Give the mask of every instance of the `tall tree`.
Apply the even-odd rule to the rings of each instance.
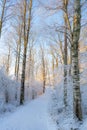
[[[67,63],[67,45],[68,47],[67,40],[67,17],[66,17],[68,6],[68,0],[63,0],[64,16],[65,29],[64,34],[64,105],[67,106],[67,67],[66,69]]]
[[[82,116],[81,101],[81,97],[80,88],[80,84],[79,69],[79,61],[78,57],[79,49],[79,40],[80,36],[81,22],[81,0],[74,0],[74,10],[73,25],[73,36],[72,51],[72,60],[73,76],[73,85],[74,93],[73,91],[74,99],[74,113],[79,120],[82,120]]]
[[[32,4],[32,0],[29,1],[31,2],[27,3],[27,0],[24,0],[24,15],[23,19],[24,29],[24,45],[23,58],[22,69],[21,82],[21,91],[20,100],[20,104],[23,104],[24,100],[24,95],[25,81],[25,74],[26,66],[26,62],[27,48],[29,39],[29,35],[31,24],[31,18]],[[27,14],[27,4],[29,4],[28,9],[28,17]]]

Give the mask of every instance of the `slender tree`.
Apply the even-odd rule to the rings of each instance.
[[[8,45],[8,55],[7,62],[7,66],[6,71],[9,76],[10,63],[11,57],[11,47],[12,46]]]
[[[21,46],[22,34],[22,25],[20,25],[19,27],[19,31],[18,35],[19,33],[18,38],[19,38],[18,41],[18,50],[17,63],[17,67],[16,72],[17,70],[17,76],[16,74],[17,78],[18,81],[19,77],[19,73],[20,65],[20,60],[21,50]]]
[[[66,69],[67,63],[67,48],[68,44],[67,43],[67,17],[66,17],[68,6],[68,0],[63,0],[64,16],[65,29],[64,36],[64,105],[67,106],[67,67]]]
[[[45,57],[44,46],[42,45],[40,45],[41,52],[41,56],[42,66],[42,70],[43,82],[43,94],[45,92],[46,80],[45,65]]]

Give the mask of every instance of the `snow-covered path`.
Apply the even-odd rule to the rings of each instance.
[[[3,118],[0,122],[0,130],[55,130],[55,128],[51,121],[50,122],[48,111],[48,106],[49,96],[48,92],[45,92],[47,93],[42,96],[38,98],[33,101],[32,101],[28,104],[22,107],[21,107],[15,112],[6,117]]]

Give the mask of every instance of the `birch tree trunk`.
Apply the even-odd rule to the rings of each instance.
[[[20,104],[23,104],[24,102],[24,90],[25,86],[24,88],[25,82],[25,74],[26,62],[26,56],[27,50],[27,46],[24,47],[23,62],[22,65],[22,70],[21,83],[21,91]]]
[[[66,31],[65,34],[65,46],[64,51],[65,55],[64,56],[64,104],[66,108],[67,105],[67,67],[66,69],[67,65],[67,44]]]
[[[28,19],[26,22],[27,17],[26,19],[27,11],[27,0],[24,0],[24,22],[23,20],[24,24],[24,47],[23,58],[22,69],[21,82],[21,91],[20,100],[20,104],[23,104],[24,102],[24,95],[25,91],[24,93],[25,85],[25,74],[26,66],[26,62],[27,48],[29,39],[29,35],[31,23],[31,16],[32,4],[32,0],[30,0],[28,4],[29,4],[28,11]]]
[[[82,120],[82,116],[81,101],[81,97],[80,88],[80,84],[79,69],[79,63],[78,59],[79,45],[80,30],[81,24],[81,9],[80,0],[75,0],[74,3],[74,10],[75,8],[74,12],[73,27],[73,36],[72,51],[72,61],[73,77],[73,88],[74,104],[74,113],[76,117],[80,120]]]
[[[67,67],[66,69],[67,63],[67,16],[66,18],[68,4],[68,0],[63,0],[64,14],[65,30],[64,35],[64,104],[66,108],[67,104]]]

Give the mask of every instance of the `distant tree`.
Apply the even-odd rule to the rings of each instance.
[[[12,47],[10,43],[8,43],[8,55],[7,62],[7,66],[6,71],[9,76],[10,69],[9,71],[11,64],[11,55]]]
[[[21,48],[22,44],[21,46],[22,42],[22,25],[19,26],[18,37],[19,37],[18,40],[18,50],[17,55],[18,53],[17,58],[17,67],[16,72],[17,76],[16,74],[17,77],[17,81],[19,78],[19,70],[20,64],[21,52]]]
[[[45,61],[45,49],[43,44],[41,44],[40,47],[41,54],[41,58],[42,70],[43,83],[43,93],[45,93],[46,80],[46,69],[45,71],[46,67],[45,64],[46,66]]]
[[[36,56],[35,51],[35,35],[34,37],[32,33],[32,37],[31,35],[30,40],[28,48],[28,54],[27,58],[26,71],[26,80],[30,83],[27,85],[31,86],[29,85],[33,83],[31,82],[35,79],[34,75],[34,71],[35,67],[34,69],[35,65],[34,67],[35,63],[35,54]]]

